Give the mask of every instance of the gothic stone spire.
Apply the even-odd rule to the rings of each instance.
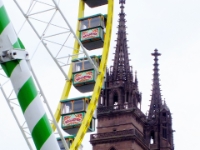
[[[122,105],[125,103],[131,103],[132,107],[138,106],[138,103],[141,103],[141,93],[139,92],[138,83],[137,79],[134,80],[132,69],[132,66],[129,65],[128,51],[127,42],[126,31],[126,27],[125,23],[126,23],[124,10],[125,0],[121,0],[119,1],[120,5],[120,8],[118,29],[117,36],[115,53],[113,66],[110,67],[110,70],[107,70],[106,78],[105,87],[102,91],[102,97],[103,105],[110,106],[111,106],[117,103],[117,104]]]
[[[158,110],[160,110],[162,104],[160,88],[159,77],[159,70],[158,65],[159,67],[158,60],[158,56],[162,55],[159,53],[158,52],[157,48],[156,50],[155,48],[154,53],[152,53],[152,56],[154,56],[154,65],[153,63],[154,67],[153,80],[153,85],[152,94],[150,108],[149,113],[149,117],[156,117],[155,114]]]
[[[151,101],[149,113],[148,118],[148,125],[146,129],[147,133],[148,131],[147,135],[149,135],[150,147],[153,146],[153,148],[161,150],[167,149],[172,150],[174,150],[173,139],[172,120],[170,111],[165,102],[163,103],[162,103],[160,86],[159,81],[158,56],[162,55],[161,54],[157,52],[159,51],[156,48],[153,54],[152,52],[152,56],[154,56],[154,66],[153,81],[153,85]]]
[[[117,41],[115,53],[114,63],[112,67],[111,65],[111,73],[112,75],[111,80],[114,81],[133,81],[132,71],[130,66],[129,63],[128,51],[127,42],[126,31],[126,27],[125,22],[126,24],[124,9],[125,0],[121,0],[118,2],[122,5],[120,5],[121,11],[119,14],[119,22],[117,35],[118,35],[116,42]]]

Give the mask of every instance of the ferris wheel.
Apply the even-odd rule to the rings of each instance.
[[[62,94],[54,115],[52,112],[41,88],[34,72],[29,62],[28,56],[29,54],[25,51],[20,51],[25,49],[23,44],[12,29],[12,33],[10,31],[6,34],[13,34],[18,43],[18,47],[12,46],[16,43],[11,44],[12,48],[6,49],[2,49],[1,62],[4,72],[10,79],[14,88],[8,95],[4,86],[7,81],[1,85],[1,89],[15,118],[30,149],[34,149],[28,141],[31,136],[37,149],[49,149],[50,146],[53,149],[61,149],[54,145],[55,141],[49,130],[44,124],[42,125],[47,134],[49,134],[48,137],[40,138],[35,130],[39,125],[31,120],[31,110],[27,110],[30,103],[37,103],[32,101],[25,105],[21,102],[19,92],[15,92],[19,89],[18,82],[23,85],[22,81],[15,81],[20,77],[24,82],[32,76],[34,81],[28,81],[32,84],[36,83],[34,92],[32,91],[33,87],[29,88],[31,94],[39,90],[39,97],[44,100],[49,115],[52,121],[51,126],[53,130],[59,133],[59,137],[57,141],[62,141],[62,145],[64,149],[77,150],[81,144],[86,132],[95,130],[95,110],[98,103],[101,90],[103,86],[107,61],[109,50],[112,27],[113,10],[114,0],[79,0],[78,4],[74,10],[78,8],[78,17],[73,16],[73,12],[63,12],[64,3],[58,0],[33,0],[28,3],[21,0],[12,0],[16,5],[33,31],[39,40],[38,46],[36,48],[32,53],[33,56],[38,49],[40,44],[46,49],[66,80]],[[9,68],[13,69],[13,66],[3,65],[13,61],[16,63],[16,67],[19,63],[19,68],[25,66],[26,70],[26,74],[21,73],[17,72],[13,75],[8,73]],[[13,111],[13,100],[18,100],[15,104],[20,105],[21,108],[26,119],[24,123],[21,123],[17,113]],[[71,91],[73,85],[78,92],[83,93],[91,92],[90,96],[73,97],[71,98],[68,97]],[[62,118],[61,122],[63,130],[74,136],[63,137],[58,125],[57,125],[61,117]],[[68,18],[73,17],[77,23],[75,33],[70,22],[68,22]],[[102,6],[107,6],[107,11],[105,15],[94,10]],[[92,9],[93,14],[83,15],[87,11],[85,7]],[[36,112],[34,119],[40,121],[42,120]],[[0,1],[0,9],[4,8],[5,14],[6,12],[2,1]],[[16,94],[16,98],[12,98],[13,90]],[[30,132],[27,137],[27,125]],[[100,55],[95,55],[97,51],[101,53]],[[41,103],[35,104],[38,108]],[[41,115],[45,115],[44,111]],[[47,140],[51,138],[51,142]],[[35,109],[33,104],[32,109]],[[2,24],[6,23],[4,20]],[[43,117],[44,122],[46,121]],[[23,86],[19,88],[24,88]]]

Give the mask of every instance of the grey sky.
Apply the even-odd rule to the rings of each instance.
[[[163,98],[166,102],[173,114],[173,129],[176,130],[174,137],[175,149],[180,150],[196,149],[196,145],[198,144],[198,140],[200,121],[198,118],[199,101],[200,97],[198,92],[200,87],[200,71],[199,67],[200,61],[200,20],[199,16],[200,12],[200,1],[196,0],[169,0],[165,1],[161,0],[126,0],[125,8],[127,23],[128,43],[131,62],[130,63],[137,72],[139,84],[139,88],[142,93],[142,109],[145,114],[148,108],[151,92],[153,61],[153,57],[150,55],[156,47],[162,55],[159,59],[160,76],[160,80]],[[35,56],[32,63],[45,93],[50,101],[54,111],[60,98],[65,80],[63,76],[45,51],[38,51]],[[12,150],[16,149],[23,150],[27,150],[27,147],[4,99],[0,93],[1,104],[0,107],[0,130],[1,136],[0,145],[0,149],[5,149]],[[18,29],[22,23],[23,19],[12,0],[3,0],[15,28]],[[114,20],[108,66],[112,65],[112,62],[114,50],[117,28],[117,22],[119,10],[118,0],[115,0]],[[69,5],[72,9],[67,9],[65,13],[69,12],[71,23],[75,26],[76,16],[76,10],[78,10],[77,2],[70,2]],[[83,142],[84,150],[90,149],[89,134],[87,134]],[[94,11],[87,8],[87,13],[92,15]],[[34,37],[27,36],[26,38],[34,42]],[[25,46],[31,48],[30,43],[24,43]]]

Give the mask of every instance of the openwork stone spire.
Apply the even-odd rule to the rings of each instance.
[[[117,81],[121,80],[126,81],[133,81],[132,70],[129,64],[128,51],[127,42],[126,31],[126,27],[125,22],[126,24],[124,9],[125,0],[121,0],[118,2],[122,5],[120,5],[121,11],[119,14],[119,22],[117,36],[118,34],[117,38],[116,42],[117,42],[116,46],[114,62],[113,66],[111,66],[111,80],[113,81]]]
[[[138,103],[141,104],[141,94],[139,91],[137,78],[133,78],[132,68],[129,64],[128,52],[127,41],[126,32],[125,17],[124,8],[125,0],[121,0],[119,1],[120,7],[119,20],[117,36],[117,40],[114,59],[114,64],[109,68],[111,69],[107,69],[106,76],[105,86],[101,94],[102,98],[100,107],[102,105],[106,106],[121,105],[124,107],[121,108],[125,108],[123,105],[129,103],[129,108],[134,106],[134,108],[138,107]],[[105,106],[104,108],[108,109]]]
[[[154,59],[154,65],[153,63],[154,67],[153,80],[153,85],[152,94],[150,108],[149,113],[149,117],[153,118],[156,117],[156,112],[158,112],[160,110],[162,103],[160,88],[159,79],[159,72],[158,65],[159,67],[158,60],[158,56],[162,55],[159,53],[158,52],[157,48],[156,50],[155,48],[154,53],[152,53],[152,56],[156,57]]]
[[[172,119],[170,110],[167,106],[165,102],[165,100],[163,104],[162,102],[160,86],[159,81],[158,56],[162,55],[157,51],[159,50],[155,49],[154,53],[151,54],[154,56],[154,66],[153,81],[153,85],[151,101],[147,123],[146,130],[145,128],[146,134],[145,132],[148,141],[150,141],[150,149],[151,147],[154,149],[164,150],[165,149],[174,150],[173,137],[172,123]]]

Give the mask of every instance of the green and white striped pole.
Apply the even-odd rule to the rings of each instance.
[[[25,59],[15,58],[17,59],[11,59],[1,63],[2,68],[10,79],[14,88],[16,94],[23,113],[25,117],[27,123],[37,150],[60,150],[57,142],[50,125],[46,114],[44,109],[37,91],[33,80],[27,63]],[[8,50],[17,50],[23,53],[25,48],[22,43],[17,36],[7,14],[4,6],[2,0],[0,0],[0,54],[2,59],[3,54],[5,59]],[[17,53],[13,54],[17,56]]]

